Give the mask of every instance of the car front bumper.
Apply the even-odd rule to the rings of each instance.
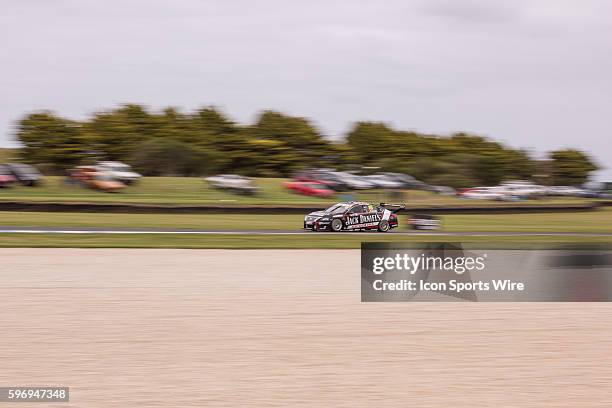
[[[324,231],[329,229],[330,222],[321,222],[317,220],[318,221],[304,221],[304,229],[308,230],[317,231]]]

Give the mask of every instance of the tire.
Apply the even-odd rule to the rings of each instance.
[[[338,232],[342,230],[342,220],[338,218],[334,218],[336,219],[333,219],[330,225],[330,227],[331,231],[336,232]]]
[[[378,231],[383,232],[388,232],[390,229],[390,225],[388,221],[387,220],[383,220],[379,222]]]

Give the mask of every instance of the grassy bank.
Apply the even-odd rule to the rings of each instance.
[[[532,236],[425,236],[421,235],[409,236],[394,234],[353,234],[341,235],[318,233],[303,235],[257,235],[241,234],[231,235],[131,234],[127,235],[117,234],[0,234],[0,247],[101,247],[150,248],[359,248],[361,242],[400,242],[407,243],[430,242],[469,242],[479,245],[519,247],[569,243],[612,243],[612,237]],[[131,214],[0,212],[0,225],[20,227],[89,227],[112,228],[164,228],[226,230],[300,230],[303,218],[299,215],[259,215],[237,214],[224,215],[162,214]],[[535,214],[451,215],[443,216],[444,232],[526,232],[549,233],[559,232],[592,233],[612,233],[612,207],[590,212]],[[406,217],[402,216],[401,222],[405,225]]]
[[[348,235],[344,236],[332,235],[322,236],[314,235],[279,235],[269,236],[239,235],[184,235],[174,234],[162,235],[140,234],[127,235],[115,234],[89,234],[69,235],[47,234],[0,234],[0,247],[60,247],[83,248],[215,248],[238,249],[261,249],[265,248],[296,249],[318,248],[323,249],[359,249],[362,242],[421,243],[434,242],[449,242],[462,243],[481,248],[535,248],[539,246],[547,246],[574,244],[612,244],[612,237],[529,236],[525,237],[491,236],[484,237],[462,236],[405,236],[389,234],[371,235]]]
[[[250,204],[295,205],[304,204],[324,207],[334,202],[355,199],[373,202],[405,202],[410,206],[476,206],[549,205],[571,205],[588,203],[588,200],[576,198],[550,198],[512,203],[480,200],[468,200],[435,194],[423,191],[405,191],[399,198],[380,191],[365,191],[354,195],[338,194],[332,199],[322,199],[293,194],[287,191],[283,186],[284,179],[273,178],[256,180],[256,184],[260,187],[260,194],[253,196],[244,196],[209,188],[202,178],[192,177],[148,177],[118,193],[106,193],[66,184],[63,177],[46,177],[40,187],[29,187],[17,186],[0,190],[0,201],[55,202],[154,204],[196,205],[201,204],[229,205]]]
[[[0,226],[59,227],[99,227],[122,228],[164,228],[230,230],[300,230],[303,220],[303,215],[235,214],[118,214],[84,213],[6,212],[0,212]],[[499,232],[573,232],[612,233],[612,208],[608,207],[594,211],[584,212],[531,214],[474,214],[441,216],[443,231],[460,232],[492,231]],[[405,229],[407,216],[400,216],[401,229]]]

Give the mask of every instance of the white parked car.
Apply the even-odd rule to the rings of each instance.
[[[139,180],[142,176],[142,175],[132,170],[131,166],[127,164],[121,162],[115,161],[101,161],[95,166],[96,170],[107,175],[109,177],[113,179],[121,182],[127,185],[131,184]]]
[[[517,197],[522,198],[535,198],[547,195],[549,190],[544,186],[538,185],[528,181],[512,181],[510,182],[506,182],[502,184],[498,187],[508,195]]]
[[[243,176],[231,174],[221,174],[219,175],[211,176],[204,179],[210,185],[215,188],[224,189],[243,194],[252,195],[256,194],[258,190],[258,187],[254,185],[252,179]]]
[[[496,200],[503,200],[501,201],[514,200],[515,197],[506,193],[507,192],[499,187],[478,187],[468,190],[461,194],[461,197],[471,199]]]
[[[556,196],[572,196],[577,197],[585,195],[585,190],[579,188],[568,186],[550,186],[548,189],[548,194]]]

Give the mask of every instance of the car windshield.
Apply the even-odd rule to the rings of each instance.
[[[335,205],[330,207],[325,210],[325,212],[333,214],[341,214],[345,212],[348,208],[348,205],[344,204],[337,204]]]

